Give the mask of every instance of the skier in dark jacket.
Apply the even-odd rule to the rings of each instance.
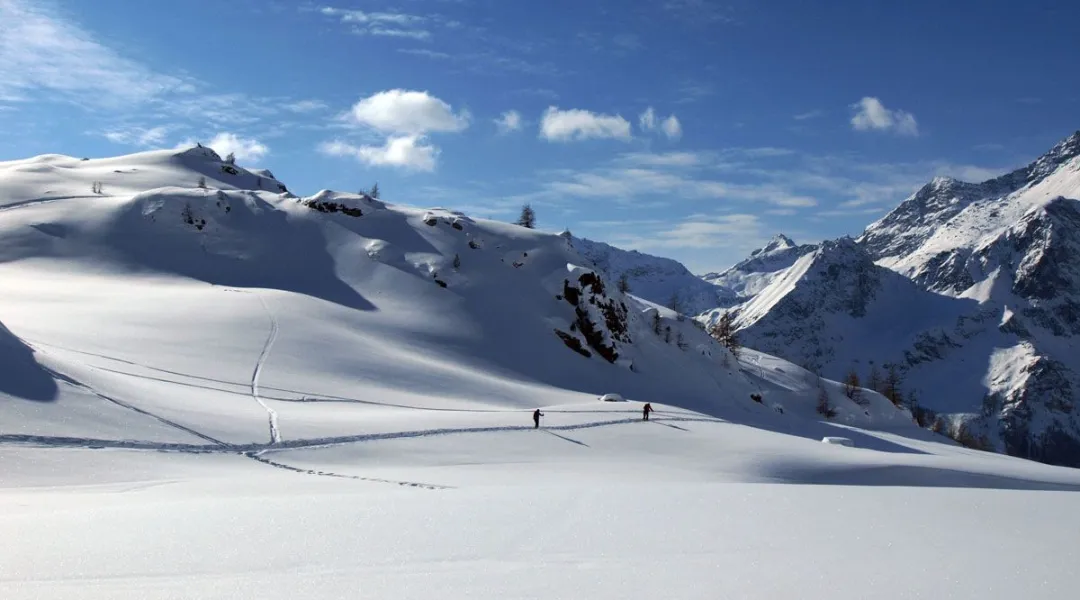
[[[533,414],[534,425],[534,429],[539,427],[540,418],[545,415],[538,410],[540,409],[536,409]]]
[[[651,407],[651,403],[646,403],[643,408],[643,420],[648,422],[650,413],[653,412],[653,408]]]

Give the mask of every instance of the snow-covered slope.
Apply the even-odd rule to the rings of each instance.
[[[735,293],[736,301],[718,305],[727,307],[739,302],[743,302],[757,295],[794,264],[801,257],[817,249],[815,245],[798,245],[784,234],[779,234],[763,247],[754,251],[745,259],[721,273],[710,273],[703,276],[703,280]]]
[[[277,180],[223,162],[210,149],[195,149],[89,161],[53,156],[3,164],[0,203],[0,317],[5,325],[3,359],[25,367],[27,381],[8,384],[13,397],[45,401],[0,403],[0,434],[108,437],[117,429],[113,420],[83,418],[92,405],[124,410],[124,427],[170,427],[169,442],[274,442],[350,433],[352,423],[367,421],[367,406],[386,404],[428,409],[521,409],[613,392],[644,401],[667,402],[714,415],[750,410],[772,415],[770,409],[749,399],[755,387],[696,324],[662,309],[658,326],[653,305],[621,293],[588,263],[572,240],[498,222],[476,220],[449,210],[392,206],[367,197],[323,191],[309,198],[294,198]],[[103,193],[84,193],[99,181]],[[202,424],[200,414],[222,417]]]
[[[684,314],[697,314],[716,307],[730,305],[736,301],[736,294],[727,288],[709,283],[694,275],[682,264],[674,260],[617,248],[605,243],[581,238],[569,237],[575,249],[602,273],[608,281],[616,282],[624,275],[630,288],[630,294],[656,304],[670,307],[674,298]]]
[[[752,299],[735,308],[745,343],[838,378],[853,369],[866,377],[870,362],[895,365],[903,379],[903,391],[940,415],[928,417],[939,428],[978,446],[1052,462],[1080,466],[1080,418],[1073,409],[1080,394],[1080,347],[1076,342],[1080,326],[1080,203],[1080,132],[1068,138],[1027,167],[988,182],[975,185],[938,177],[868,229],[856,242],[841,240],[805,257]]]
[[[703,586],[722,596],[863,598],[872,586],[879,597],[1009,597],[1034,591],[1064,598],[1078,583],[1069,565],[1071,501],[1080,476],[1071,471],[969,450],[913,425],[910,414],[868,390],[856,404],[841,386],[774,356],[747,350],[738,361],[691,322],[656,304],[622,293],[567,239],[438,208],[418,209],[327,191],[303,199],[291,195],[268,173],[225,164],[208,149],[84,161],[55,155],[0,165],[0,539],[0,588],[2,598],[523,597],[535,593],[555,597],[700,597]],[[949,544],[925,547],[943,535],[1013,552],[968,556]],[[848,253],[845,244],[795,266],[804,278]],[[895,274],[878,267],[879,289],[905,291]],[[821,574],[843,562],[849,575],[822,580]],[[894,568],[900,555],[925,578]],[[643,400],[657,408],[649,423],[641,422]],[[606,392],[620,392],[629,402],[599,402]],[[539,406],[545,414],[536,432],[529,415]],[[815,412],[822,399],[834,416],[827,420]],[[840,435],[856,447],[820,443]],[[718,563],[739,577],[715,578]],[[873,537],[850,523],[874,523]],[[1014,534],[1019,514],[1025,536]]]

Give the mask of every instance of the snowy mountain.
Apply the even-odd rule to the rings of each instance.
[[[1080,132],[1063,141],[1033,163],[1010,174],[976,185],[938,177],[854,240],[831,241],[807,256],[749,301],[733,309],[745,343],[838,379],[851,369],[866,377],[873,361],[880,368],[894,364],[903,379],[903,391],[933,412],[927,418],[932,426],[972,445],[1060,464],[1080,466],[1080,419],[1073,410],[1079,395],[1080,273],[1075,267],[1080,251]]]
[[[574,237],[570,237],[573,247],[610,281],[616,282],[625,275],[630,288],[630,294],[661,306],[671,306],[673,298],[676,298],[683,314],[698,314],[706,310],[735,303],[737,297],[729,290],[721,286],[713,285],[692,274],[685,266],[674,260],[617,248],[605,243]]]
[[[763,247],[754,251],[745,259],[721,273],[711,273],[701,276],[704,280],[723,289],[732,291],[736,297],[733,301],[716,305],[725,307],[750,299],[766,288],[785,271],[794,265],[799,258],[815,250],[815,245],[798,245],[784,234],[779,234]]]
[[[129,425],[86,416],[98,406],[131,406],[139,426],[162,424],[140,410],[177,425],[170,434],[196,444],[204,436],[230,443],[279,442],[344,430],[365,412],[350,410],[363,402],[445,409],[484,408],[522,409],[611,392],[713,414],[750,410],[775,418],[770,404],[787,405],[786,414],[814,418],[814,384],[803,394],[778,391],[765,405],[749,398],[759,388],[696,323],[619,291],[606,273],[637,269],[635,285],[664,284],[663,273],[692,280],[673,263],[493,221],[475,220],[453,210],[393,206],[365,196],[324,191],[305,199],[294,196],[268,173],[225,163],[209,148],[83,161],[56,155],[0,164],[0,286],[7,291],[0,300],[5,368],[21,375],[4,384],[24,396],[48,395],[47,404],[0,403],[0,433],[97,437]],[[312,410],[292,420],[297,402],[349,399],[339,415]],[[190,439],[192,411],[229,413]],[[900,418],[903,414],[886,405],[872,415],[851,404],[854,422]],[[716,289],[697,279],[698,288]]]
[[[0,164],[0,539],[1,598],[162,598],[521,597],[535,590],[556,598],[700,598],[703,583],[718,596],[866,598],[867,590],[896,590],[882,597],[1017,597],[1035,590],[1047,597],[1067,597],[1077,586],[1070,553],[1079,472],[971,450],[914,425],[911,414],[868,389],[855,401],[842,386],[767,353],[745,349],[738,360],[691,321],[617,288],[608,270],[633,263],[597,246],[439,208],[413,208],[331,190],[297,198],[269,172],[228,164],[206,148],[89,160],[53,155]],[[834,362],[846,360],[847,340],[829,336],[850,322],[924,302],[934,317],[977,301],[932,294],[873,262],[862,247],[842,239],[802,256],[756,299],[754,328],[800,311]],[[926,545],[943,535],[1011,552],[957,553],[955,544]],[[661,277],[659,267],[640,276],[641,293]],[[600,402],[604,393],[620,393],[626,402]],[[715,578],[718,563],[739,576]],[[845,577],[820,577],[845,564]],[[873,522],[874,536],[851,524]],[[1045,368],[1028,376],[1052,382]],[[645,400],[656,410],[642,423]]]

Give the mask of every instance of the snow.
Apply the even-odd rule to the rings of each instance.
[[[309,198],[291,197],[267,171],[225,172],[212,150],[192,149],[86,161],[53,155],[0,165],[0,539],[0,598],[212,598],[703,597],[958,598],[1067,597],[1076,587],[1073,523],[1080,472],[966,449],[914,425],[909,414],[869,391],[865,407],[848,400],[841,385],[771,355],[746,349],[737,361],[693,323],[668,310],[656,311],[685,349],[652,332],[651,303],[617,292],[613,280],[581,287],[584,309],[558,296],[594,269],[564,238],[437,208],[411,208],[328,191]],[[619,362],[574,352],[556,334],[579,319],[578,309],[596,322],[603,340],[617,345]],[[627,305],[625,338],[609,329],[590,300]],[[822,390],[837,413],[829,422],[814,412]],[[855,448],[820,443],[831,436],[851,439]],[[546,416],[535,431],[530,415],[538,407]],[[648,423],[641,420],[644,401],[656,408]],[[611,392],[626,402],[597,402]],[[104,193],[87,192],[99,180]]]
[[[570,236],[570,243],[577,250],[614,284],[624,275],[630,287],[631,294],[648,302],[669,307],[673,298],[677,297],[682,312],[691,316],[719,306],[728,305],[734,301],[735,295],[733,291],[706,281],[692,274],[686,267],[674,260],[650,255],[635,251],[626,251],[604,243]]]
[[[755,297],[767,288],[776,280],[785,276],[803,256],[815,250],[815,245],[798,245],[784,234],[779,234],[763,247],[752,252],[749,257],[721,273],[710,273],[703,276],[704,280],[730,292],[738,302]],[[725,306],[729,306],[735,302],[728,302]]]

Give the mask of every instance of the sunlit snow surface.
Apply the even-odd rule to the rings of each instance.
[[[389,206],[350,194],[317,197],[363,210],[362,218],[313,211],[255,171],[224,175],[216,158],[197,151],[151,153],[91,162],[52,155],[0,166],[0,598],[853,598],[1072,598],[1076,591],[1079,472],[967,450],[913,426],[909,416],[872,393],[865,409],[847,400],[839,386],[773,357],[750,351],[736,364],[687,321],[664,320],[688,342],[684,350],[657,337],[630,297],[633,345],[623,349],[635,370],[571,352],[551,331],[568,326],[569,307],[555,298],[578,256],[561,238],[451,213]],[[814,411],[821,385],[838,412],[834,422],[821,422]],[[822,444],[828,435],[850,438],[855,448]],[[184,221],[186,205],[205,224],[201,230]],[[643,401],[657,408],[649,423],[640,421]],[[621,393],[629,403],[602,403],[598,396]],[[546,415],[535,431],[529,414],[538,406]],[[104,194],[89,193],[93,181],[102,181]]]

